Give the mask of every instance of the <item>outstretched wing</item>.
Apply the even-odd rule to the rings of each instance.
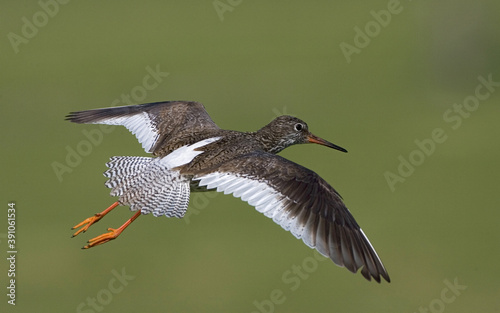
[[[380,276],[390,282],[389,276],[377,254],[366,236],[342,201],[340,195],[324,180],[312,171],[277,155],[261,152],[255,152],[250,154],[243,155],[225,163],[218,167],[194,174],[194,180],[199,180],[199,185],[241,198],[283,227],[310,247],[315,248],[322,254],[332,259],[335,264],[342,266],[355,273],[358,269],[362,268],[361,272],[366,279],[371,280],[371,276],[380,283]]]
[[[172,138],[178,139],[182,137],[183,132],[190,133],[206,132],[208,130],[218,130],[219,128],[212,120],[201,103],[196,102],[178,101],[170,101],[136,105],[98,109],[76,112],[72,112],[65,118],[71,122],[80,123],[118,125],[123,125],[134,134],[142,145],[146,152],[156,154],[161,149],[167,147],[168,152],[178,147],[174,145],[171,150],[168,147]]]

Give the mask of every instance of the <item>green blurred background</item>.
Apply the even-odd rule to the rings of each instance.
[[[332,1],[220,1],[169,2],[73,1],[56,6],[48,0],[49,16],[38,2],[2,2],[0,21],[2,31],[0,88],[2,160],[0,243],[0,279],[5,294],[7,282],[7,202],[17,203],[16,307],[7,304],[7,295],[1,295],[0,312],[256,312],[294,312],[419,312],[500,312],[498,208],[499,180],[499,86],[481,87],[482,98],[459,126],[453,104],[473,103],[479,75],[500,82],[500,3],[493,1],[368,1],[336,4]],[[68,149],[85,149],[86,133],[101,129],[97,126],[72,124],[63,120],[67,112],[126,104],[121,95],[131,95],[133,104],[175,99],[202,101],[219,127],[249,131],[258,129],[278,115],[290,114],[304,119],[315,134],[350,150],[348,155],[318,146],[293,146],[280,154],[317,172],[342,194],[349,208],[363,228],[388,269],[393,282],[376,284],[325,261],[313,261],[313,251],[247,204],[230,196],[210,194],[205,199],[193,194],[188,219],[141,217],[116,241],[83,252],[85,241],[121,224],[132,214],[122,206],[86,232],[72,240],[70,227],[114,202],[104,184],[105,163],[113,155],[147,155],[123,126],[105,134],[76,165],[58,176],[53,168],[54,162],[67,166]],[[407,161],[411,154],[420,164],[391,190],[384,173],[398,174],[401,156]],[[442,129],[447,139],[421,160],[415,140],[429,139],[436,128]],[[141,88],[150,67],[165,73],[155,88]],[[356,39],[360,50],[346,58],[340,44],[355,46],[356,27],[373,36]],[[294,266],[306,266],[306,275],[289,274]],[[452,292],[445,281],[466,287]],[[389,8],[396,12],[390,19],[379,11]],[[123,271],[128,275],[122,284],[114,276]],[[371,12],[383,19],[382,27]],[[292,285],[283,276],[295,278]],[[442,115],[455,119],[448,123]]]

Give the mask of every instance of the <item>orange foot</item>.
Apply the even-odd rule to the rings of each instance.
[[[71,228],[75,229],[85,225],[84,227],[80,229],[71,236],[74,237],[83,232],[87,231],[88,228],[93,224],[97,222],[103,217],[117,206],[119,205],[119,202],[115,202],[109,207],[101,213],[97,213],[93,216],[86,219],[82,222]]]
[[[82,248],[83,249],[87,249],[107,242],[115,239],[120,235],[123,230],[121,227],[117,229],[110,228],[106,229],[110,232],[106,233],[91,239],[87,242],[90,243]]]
[[[99,221],[103,216],[101,213],[98,213],[93,216],[86,219],[72,228],[72,229],[76,229],[84,225],[86,225],[80,229],[73,234],[72,237],[74,237],[83,232],[86,232],[89,227],[93,224]]]
[[[131,224],[141,213],[141,211],[138,211],[128,220],[121,226],[118,229],[108,228],[109,233],[106,233],[89,240],[88,243],[90,243],[82,248],[83,249],[87,249],[107,242],[115,239],[121,234],[123,230]]]

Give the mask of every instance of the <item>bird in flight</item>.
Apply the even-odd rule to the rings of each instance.
[[[183,217],[188,207],[190,192],[216,190],[242,199],[309,246],[316,249],[323,255],[330,258],[334,263],[355,273],[361,268],[361,274],[368,280],[381,281],[381,276],[389,283],[390,278],[378,255],[334,188],[315,172],[275,154],[294,144],[314,143],[345,152],[345,149],[312,134],[303,120],[287,115],[279,116],[256,132],[243,132],[221,129],[212,120],[201,103],[184,101],[163,102],[71,112],[66,119],[75,123],[122,125],[135,135],[146,151],[155,157],[123,156],[112,157],[107,164],[108,170],[103,174],[110,179],[104,184],[111,189],[111,195],[119,199],[105,210],[86,219],[72,228],[77,230],[73,237],[83,232],[119,205],[129,206],[135,214],[117,229],[108,228],[108,232],[89,240],[84,249],[91,248],[117,238],[123,230],[142,214],[151,213],[155,216]]]

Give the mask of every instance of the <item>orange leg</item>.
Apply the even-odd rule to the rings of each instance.
[[[98,245],[103,244],[111,240],[113,240],[117,238],[125,228],[129,226],[141,213],[140,209],[138,212],[137,212],[128,220],[121,226],[118,229],[108,228],[109,233],[106,233],[89,240],[88,243],[90,243],[82,248],[83,249],[87,249]]]
[[[84,225],[86,225],[80,229],[73,234],[72,237],[76,237],[79,233],[84,232],[93,224],[97,222],[108,213],[112,210],[119,205],[119,202],[115,202],[109,207],[105,210],[99,213],[97,213],[93,216],[86,219],[82,222],[72,228],[72,229],[76,229]]]

